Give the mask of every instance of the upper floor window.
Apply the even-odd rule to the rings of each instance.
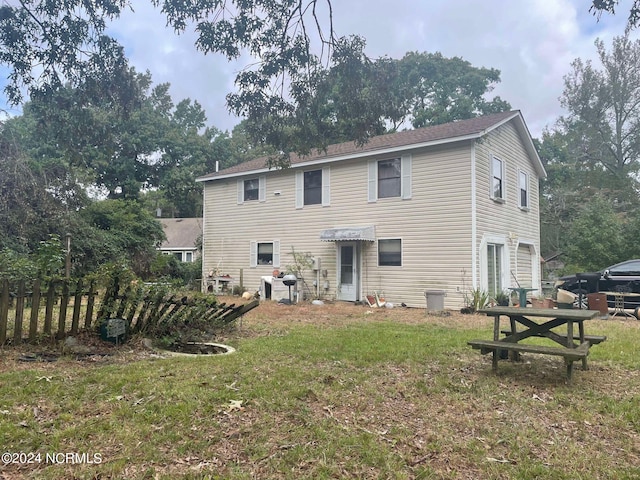
[[[504,165],[503,161],[495,157],[492,157],[492,168],[491,166],[492,174],[492,189],[491,194],[493,199],[503,200],[505,199],[504,190]]]
[[[378,239],[378,266],[402,266],[402,243],[401,239]]]
[[[411,155],[404,155],[400,158],[381,160],[373,160],[369,162],[369,175],[368,198],[368,202],[375,202],[377,199],[399,197],[403,199],[411,199]]]
[[[260,177],[242,180],[238,180],[237,186],[238,204],[250,201],[257,201],[264,202],[266,198],[266,176],[260,176]]]
[[[296,186],[296,199],[295,197],[296,208],[300,209],[307,205],[321,205],[326,206],[330,205],[330,167],[324,167],[320,169],[307,171],[300,171],[296,172],[295,180]]]
[[[304,172],[304,205],[322,204],[322,170],[314,170],[310,171]]]
[[[529,177],[527,173],[520,171],[519,174],[519,207],[525,209],[529,209]]]
[[[378,198],[400,197],[401,193],[401,167],[400,158],[390,160],[378,161]]]
[[[244,201],[258,200],[259,196],[259,182],[257,178],[255,179],[244,180]]]

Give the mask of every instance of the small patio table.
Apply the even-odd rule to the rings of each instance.
[[[613,318],[618,315],[635,319],[637,318],[633,315],[625,310],[625,297],[636,297],[640,296],[640,294],[636,293],[621,291],[607,291],[603,292],[599,292],[606,295],[614,297],[614,311],[609,318]]]
[[[607,337],[591,336],[585,335],[584,322],[599,316],[600,312],[593,310],[583,310],[538,308],[492,307],[477,311],[494,317],[494,324],[493,341],[475,340],[468,342],[473,348],[482,350],[480,354],[493,353],[492,368],[496,371],[501,351],[514,352],[525,352],[561,356],[565,359],[567,378],[571,381],[573,364],[574,360],[582,360],[584,370],[587,370],[587,358],[591,344],[603,342]],[[520,343],[524,340],[533,337],[544,337],[561,346],[536,345]],[[505,332],[506,336],[500,340],[500,316],[508,316],[511,328]],[[552,329],[566,325],[566,334],[556,333]],[[574,324],[578,324],[578,334],[574,336]],[[525,326],[525,330],[517,330],[518,325]]]
[[[535,288],[513,287],[508,288],[514,292],[518,293],[519,297],[519,306],[522,307],[526,307],[527,305],[527,300],[526,296],[528,292],[538,290]]]

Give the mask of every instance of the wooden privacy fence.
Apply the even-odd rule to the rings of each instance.
[[[186,296],[179,297],[163,289],[148,288],[144,285],[137,285],[130,283],[124,288],[120,287],[118,277],[114,277],[108,286],[98,314],[98,319],[119,318],[126,320],[130,333],[146,332],[159,333],[165,331],[173,325],[193,323],[207,324],[220,329],[259,305],[259,301],[255,300],[249,303],[240,305],[211,302],[204,298],[190,298]]]
[[[205,298],[197,299],[173,295],[165,289],[155,289],[130,283],[122,289],[119,284],[119,279],[115,276],[107,287],[101,302],[95,301],[98,294],[95,281],[90,282],[61,280],[45,284],[37,279],[29,289],[23,280],[13,284],[6,279],[2,280],[0,296],[0,346],[11,340],[14,345],[26,340],[32,344],[41,334],[57,339],[76,334],[82,328],[87,329],[99,326],[102,321],[111,318],[125,319],[130,333],[145,332],[158,332],[169,326],[194,321],[221,328],[259,305],[257,300],[239,306],[209,301]],[[68,324],[70,312],[72,320]]]
[[[28,330],[28,342],[34,342],[40,334],[62,338],[68,333],[74,335],[82,328],[91,328],[95,302],[97,294],[95,281],[90,281],[87,286],[82,280],[72,282],[67,280],[59,280],[46,283],[38,279],[28,288],[25,280],[12,283],[5,279],[1,280],[0,304],[0,345],[4,345],[11,338],[14,345],[22,342],[25,334]],[[14,305],[13,326],[12,333],[9,329],[9,312],[12,304]],[[69,311],[71,311],[71,324],[68,324]]]

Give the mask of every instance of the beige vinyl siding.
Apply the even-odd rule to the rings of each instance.
[[[477,207],[477,245],[482,249],[482,240],[488,236],[504,237],[505,251],[508,261],[508,275],[505,279],[506,286],[516,286],[513,277],[518,272],[517,245],[521,240],[534,245],[534,250],[539,253],[539,194],[537,173],[527,154],[519,134],[511,123],[506,123],[489,134],[476,145],[477,181],[476,201]],[[505,162],[505,183],[506,197],[504,203],[493,201],[490,194],[491,176],[491,160],[493,154]],[[520,170],[529,175],[529,195],[530,205],[527,210],[519,209],[519,189],[518,176]],[[539,276],[532,273],[530,268],[523,278],[517,280],[522,284],[531,283],[532,278],[539,282]],[[480,256],[476,270],[481,273]]]
[[[412,156],[412,200],[382,199],[368,206],[367,218],[376,218],[376,237],[381,238],[401,238],[403,250],[402,267],[380,267],[368,270],[364,286],[365,291],[383,291],[389,301],[397,303],[403,302],[412,306],[425,306],[424,291],[436,289],[448,290],[445,305],[456,309],[461,300],[462,271],[471,269],[471,228],[470,191],[471,179],[470,156],[470,142],[453,147],[431,149],[427,152],[414,152]],[[377,247],[369,251],[368,263],[377,266]]]
[[[504,243],[508,266],[502,272],[507,287],[511,285],[510,271],[518,272],[517,247],[518,243],[531,244],[539,250],[539,222],[537,174],[515,128],[508,122],[487,134],[479,141],[450,142],[440,146],[404,151],[395,158],[411,155],[411,198],[387,198],[368,201],[369,160],[392,159],[394,155],[372,156],[266,172],[264,202],[252,201],[237,204],[237,179],[256,177],[252,175],[220,178],[205,182],[205,207],[203,273],[218,271],[239,280],[241,270],[244,287],[252,292],[260,288],[260,277],[272,274],[274,267],[269,265],[250,267],[250,242],[280,241],[280,272],[293,263],[292,250],[319,258],[326,277],[307,270],[305,278],[309,287],[317,278],[321,286],[327,281],[330,289],[320,289],[322,298],[336,299],[336,243],[319,241],[321,230],[342,227],[374,226],[376,238],[402,240],[402,266],[378,266],[377,242],[360,242],[361,252],[360,264],[361,278],[360,298],[374,291],[383,292],[389,302],[417,307],[425,307],[424,290],[446,290],[445,308],[458,309],[463,305],[463,295],[479,284],[483,240],[497,238]],[[328,168],[330,205],[296,205],[295,171]],[[506,202],[498,203],[490,199],[490,157],[493,153],[505,162]],[[518,169],[527,172],[530,178],[530,211],[518,208]],[[472,167],[475,160],[476,188],[472,188]],[[473,239],[473,218],[474,207],[476,216],[476,235]]]
[[[331,206],[311,205],[295,209],[295,169],[267,174],[265,201],[237,204],[236,177],[205,183],[205,263],[202,268],[205,274],[216,269],[237,279],[242,268],[244,286],[250,290],[258,290],[261,276],[272,274],[273,266],[249,267],[250,242],[280,241],[281,272],[293,263],[292,250],[320,257],[330,285],[327,298],[335,298],[336,268],[335,243],[319,241],[320,230],[331,228],[374,225],[377,238],[401,238],[403,246],[403,267],[377,267],[377,242],[362,242],[362,294],[378,291],[383,292],[389,301],[424,307],[424,290],[441,289],[456,291],[462,287],[462,271],[471,269],[470,146],[468,142],[455,148],[443,147],[421,152],[412,152],[412,195],[411,199],[391,198],[380,199],[373,203],[368,202],[367,162],[355,159],[330,166]],[[456,309],[461,299],[455,293],[447,295],[447,301]],[[309,284],[317,278],[310,270],[307,279]]]

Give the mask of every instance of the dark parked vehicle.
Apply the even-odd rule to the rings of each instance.
[[[562,277],[556,283],[557,287],[577,294],[581,294],[586,297],[587,293],[602,292],[610,292],[614,291],[640,294],[640,258],[623,262],[617,264],[606,268],[598,272],[583,273]],[[634,310],[640,306],[640,296],[629,296],[624,298],[625,304],[625,308]],[[613,308],[614,303],[614,299],[612,295],[607,295],[608,307]]]

